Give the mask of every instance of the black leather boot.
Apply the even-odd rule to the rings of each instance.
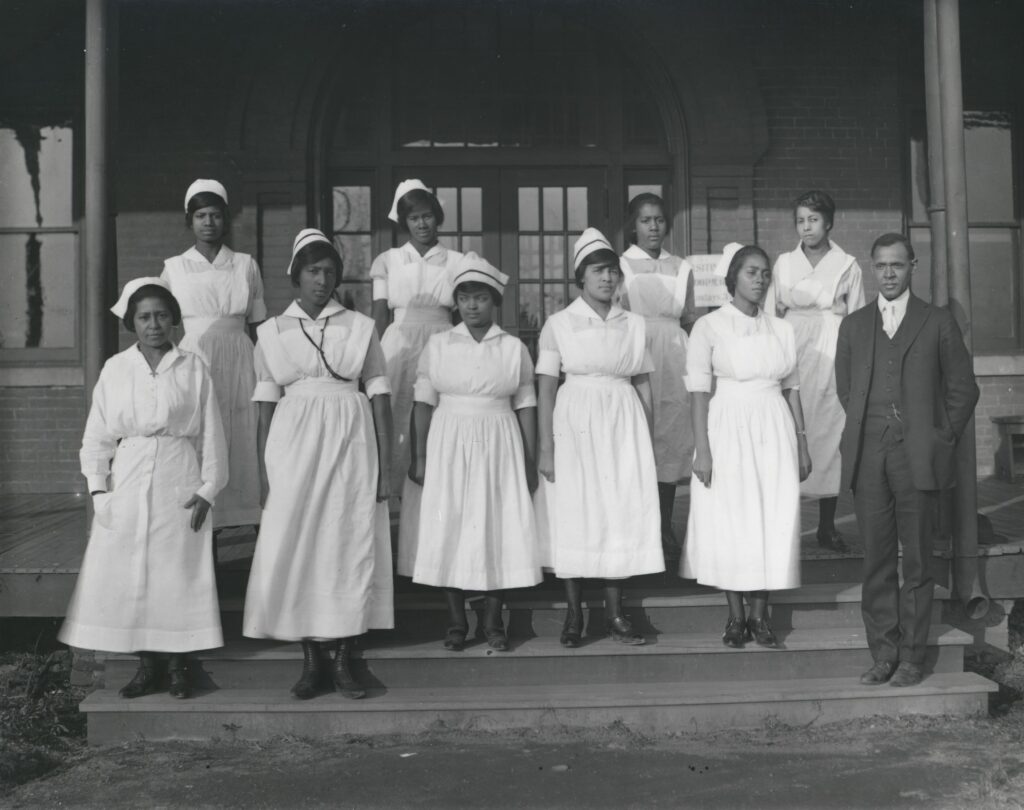
[[[303,639],[301,643],[303,654],[303,668],[300,677],[291,690],[292,695],[301,700],[307,700],[315,696],[321,687],[323,676],[323,669],[319,642]]]
[[[468,620],[465,608],[465,594],[461,589],[453,588],[444,588],[449,616],[449,624],[444,642],[445,649],[452,651],[464,651],[468,630]]]
[[[365,697],[365,691],[352,674],[350,666],[351,652],[354,640],[350,638],[342,638],[337,640],[335,658],[333,664],[332,675],[335,688],[343,697],[351,699],[358,699]]]
[[[569,648],[575,648],[580,646],[582,637],[584,622],[582,606],[582,580],[578,578],[564,579],[566,592],[567,612],[560,639],[562,646]]]
[[[157,657],[155,653],[149,652],[139,652],[140,661],[139,666],[131,681],[119,690],[120,696],[124,698],[135,698],[159,691],[159,675],[157,669]]]
[[[645,639],[642,634],[637,631],[623,614],[622,603],[622,588],[620,584],[605,583],[605,611],[607,632],[610,638],[624,644],[637,646],[645,644]]]
[[[503,594],[499,591],[485,593],[484,635],[490,648],[496,651],[503,652],[509,649],[508,640],[502,618]]]
[[[169,693],[172,698],[185,699],[191,697],[191,689],[186,656],[182,654],[172,654],[169,659],[168,670],[170,680]]]

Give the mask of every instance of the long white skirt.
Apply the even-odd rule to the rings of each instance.
[[[249,637],[297,640],[304,638],[331,639],[358,635],[371,628],[390,629],[394,622],[389,529],[386,504],[376,504],[378,460],[370,403],[354,384],[323,380],[307,380],[289,385],[275,411],[266,447],[266,461],[270,490],[263,513],[246,596],[243,633]]]
[[[841,472],[840,441],[845,422],[845,413],[839,401],[836,391],[834,370],[839,328],[842,318],[831,311],[790,309],[785,318],[794,328],[800,381],[800,394],[805,423],[808,448],[812,463],[812,473],[801,485],[801,494],[817,497],[833,497],[839,494]]]
[[[651,356],[656,368],[650,375],[654,409],[654,429],[653,444],[658,482],[675,483],[691,474],[694,443],[689,393],[683,381],[685,375],[688,338],[678,321],[670,318],[645,317],[645,321]]]
[[[250,400],[255,387],[254,346],[245,330],[245,322],[243,317],[209,318],[191,317],[185,319],[186,332],[180,344],[181,348],[196,352],[208,361],[220,412],[229,455],[229,481],[217,497],[213,512],[213,527],[258,524],[260,517],[260,487],[256,439],[258,422],[258,405]]]
[[[442,395],[432,418],[427,446],[427,461],[412,576],[414,581],[429,585],[482,591],[533,586],[542,580],[538,553],[534,511],[526,482],[523,449],[518,422],[506,398]]]
[[[212,529],[209,517],[199,532],[191,531],[191,510],[182,507],[201,485],[198,459],[191,440],[177,437],[127,437],[119,443],[113,460],[111,492],[95,497],[95,513],[87,546],[67,615],[58,637],[65,643],[78,648],[116,652],[146,651],[179,653],[219,647],[223,644],[212,554]]]
[[[398,309],[394,311],[395,320],[385,331],[381,343],[387,366],[387,373],[391,387],[391,402],[393,421],[392,462],[391,470],[392,480],[391,492],[395,494],[402,492],[410,463],[410,419],[413,403],[413,390],[420,356],[431,335],[451,329],[450,311],[442,307]]]
[[[707,585],[733,591],[775,590],[799,587],[799,475],[795,428],[791,414],[777,382],[765,380],[739,381],[719,379],[710,403],[708,429],[712,461],[711,487],[693,480],[686,541],[681,566],[681,576]]]
[[[542,482],[535,501],[543,564],[560,577],[622,578],[664,571],[656,471],[650,435],[642,405],[628,378],[569,375],[557,394],[553,418],[555,483]]]

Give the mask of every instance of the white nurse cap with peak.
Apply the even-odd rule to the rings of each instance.
[[[588,226],[574,244],[574,270],[578,270],[583,260],[592,253],[598,250],[604,249],[615,252],[610,243],[598,229]]]
[[[455,287],[462,283],[475,282],[484,284],[503,294],[510,277],[492,265],[485,259],[470,250],[461,258],[453,272],[452,286]]]
[[[157,277],[141,277],[127,282],[124,287],[118,300],[109,310],[119,319],[123,319],[127,311],[128,302],[132,295],[142,287],[151,285],[162,287],[170,292],[170,288],[167,282],[161,278]]]
[[[186,192],[184,203],[185,212],[187,213],[189,203],[193,197],[200,193],[211,193],[217,195],[223,200],[226,206],[228,203],[228,196],[225,187],[218,181],[211,179],[196,179],[189,187]]]
[[[733,242],[727,244],[723,249],[722,255],[715,267],[714,271],[714,275],[718,277],[725,278],[728,272],[729,266],[734,256],[743,246],[741,243]]]
[[[396,189],[391,209],[387,218],[396,223],[399,223],[398,212],[398,202],[404,195],[414,190],[421,190],[432,193],[419,179],[407,179],[400,182]]]
[[[292,271],[295,259],[299,251],[311,244],[322,242],[334,248],[333,244],[321,230],[313,228],[307,228],[300,231],[295,238],[293,242],[292,256],[287,269],[286,273],[290,278]]]

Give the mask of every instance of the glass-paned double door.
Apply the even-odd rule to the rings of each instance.
[[[587,226],[606,228],[605,195],[605,171],[598,169],[409,169],[402,177],[418,177],[436,192],[446,215],[440,230],[440,240],[451,249],[478,252],[511,277],[502,304],[501,326],[523,339],[535,355],[537,336],[546,318],[568,305],[579,294],[574,282],[572,257],[573,243]]]

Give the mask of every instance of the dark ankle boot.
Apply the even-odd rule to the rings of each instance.
[[[645,638],[634,628],[629,620],[624,616],[622,606],[622,589],[620,584],[605,584],[605,606],[606,628],[609,637],[616,641],[629,645],[637,646],[645,644]]]
[[[319,643],[308,639],[303,639],[301,643],[303,654],[303,668],[300,677],[291,690],[292,695],[301,700],[307,700],[315,696],[321,687],[323,676],[322,662]]]
[[[468,621],[465,608],[465,595],[461,589],[451,588],[444,588],[449,616],[449,625],[447,629],[444,644],[445,649],[452,651],[460,651],[464,650],[468,629]]]
[[[578,578],[564,579],[566,592],[567,612],[560,639],[562,646],[569,648],[575,648],[580,646],[583,632],[584,622],[582,606],[582,581]]]
[[[188,668],[186,656],[182,654],[174,654],[169,657],[168,670],[170,680],[169,693],[171,697],[179,699],[185,699],[191,697],[191,688],[188,673]]]
[[[155,653],[147,652],[139,652],[140,665],[131,681],[119,690],[120,696],[124,698],[135,698],[159,691],[159,678],[157,670],[157,657]]]
[[[508,641],[502,618],[502,610],[503,600],[501,592],[488,592],[485,598],[484,633],[489,647],[496,651],[503,652],[509,649]]]
[[[335,688],[343,697],[351,699],[358,699],[365,697],[365,691],[360,685],[351,672],[351,652],[353,644],[353,638],[342,638],[337,641],[335,658],[333,664],[332,675]]]

